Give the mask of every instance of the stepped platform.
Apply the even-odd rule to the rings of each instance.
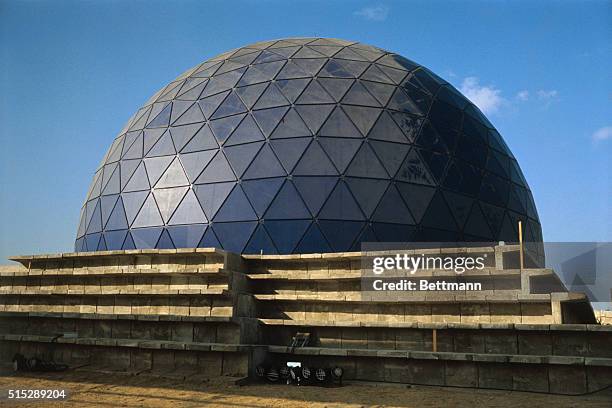
[[[612,385],[612,326],[598,324],[585,294],[568,292],[553,270],[533,266],[518,268],[518,247],[512,244],[486,247],[412,250],[413,254],[456,256],[486,253],[486,267],[458,274],[441,269],[423,269],[406,280],[423,279],[481,283],[478,291],[415,291],[401,296],[382,298],[362,289],[364,284],[363,256],[389,256],[392,252],[285,255],[239,255],[216,249],[138,250],[56,254],[13,257],[19,265],[0,268],[0,359],[8,362],[15,353],[52,359],[84,370],[191,377],[241,377],[253,375],[256,365],[299,361],[312,366],[342,366],[347,380],[357,380],[523,390],[577,395]],[[287,347],[297,332],[311,332],[311,342],[304,348]]]

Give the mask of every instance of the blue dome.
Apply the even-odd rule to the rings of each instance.
[[[533,198],[517,162],[500,135],[482,113],[456,89],[424,67],[401,56],[368,45],[336,39],[312,38],[290,38],[249,45],[212,58],[193,68],[160,90],[131,118],[113,142],[95,174],[82,209],[75,246],[77,251],[148,248],[216,247],[239,253],[283,254],[359,250],[361,242],[428,241],[516,242],[518,220],[524,221],[526,241],[542,242],[541,230]]]

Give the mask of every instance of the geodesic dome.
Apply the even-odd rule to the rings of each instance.
[[[481,112],[452,86],[422,66],[403,57],[372,46],[342,40],[318,38],[289,38],[252,44],[214,57],[191,69],[156,93],[129,121],[114,140],[94,176],[81,215],[75,247],[77,251],[144,248],[216,247],[239,253],[280,254],[358,250],[361,242],[422,241],[517,241],[516,221],[524,221],[526,241],[541,242],[541,229],[533,199],[519,165],[497,131]]]

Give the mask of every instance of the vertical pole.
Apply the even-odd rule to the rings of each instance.
[[[433,352],[437,352],[437,329],[432,329],[432,350]]]
[[[520,258],[520,271],[522,275],[524,265],[523,242],[522,224],[522,220],[519,220],[518,223],[519,246]]]

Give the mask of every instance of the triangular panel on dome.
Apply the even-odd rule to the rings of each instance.
[[[102,231],[102,220],[101,211],[100,200],[96,200],[96,204],[89,221],[87,228],[87,234],[96,233]],[[89,208],[88,211],[89,213]]]
[[[249,166],[243,176],[244,179],[252,179],[274,177],[285,176],[286,173],[274,154],[272,150],[268,144],[264,144],[264,145]]]
[[[125,250],[129,250],[136,249],[136,246],[132,237],[130,233],[128,232],[124,241],[122,249]]]
[[[161,249],[174,249],[176,248],[167,230],[164,229],[156,245],[156,248]]]
[[[258,217],[262,217],[279,190],[285,179],[283,178],[265,178],[267,179],[246,180],[241,183],[242,187]]]
[[[157,129],[145,129],[143,132],[143,153],[146,154],[157,142],[160,138],[167,130],[164,128],[159,128]]]
[[[514,222],[506,211],[502,224],[501,228],[499,232],[497,240],[499,241],[503,241],[507,243],[514,243],[518,242],[518,233]]]
[[[290,109],[282,119],[276,128],[272,133],[270,137],[271,139],[292,138],[298,137],[311,136],[311,132],[303,121],[294,109]]]
[[[303,91],[311,80],[307,78],[303,78],[301,79],[284,79],[275,81],[276,85],[278,88],[289,102],[294,103],[298,97]]]
[[[353,85],[349,91],[342,100],[342,104],[349,104],[367,106],[376,107],[380,107],[381,105],[377,99],[372,96],[362,84],[357,80]]]
[[[404,144],[391,143],[382,141],[371,140],[369,144],[372,148],[387,171],[392,178],[397,172],[404,160],[410,147]]]
[[[209,123],[211,129],[217,140],[219,144],[223,144],[236,128],[245,116],[245,114],[241,114],[232,116],[220,119],[214,120]]]
[[[368,62],[368,59],[367,59],[350,48],[344,48],[334,55],[334,58],[344,59],[351,60],[364,61]]]
[[[320,129],[319,134],[326,137],[339,137],[360,138],[364,137],[346,114],[340,107],[336,107],[332,113],[327,119],[325,123]]]
[[[293,58],[297,59],[302,58],[322,58],[327,57],[323,54],[322,54],[315,50],[306,46],[303,46],[297,53],[293,55]]]
[[[164,228],[158,227],[152,228],[142,228],[132,229],[130,232],[133,243],[136,249],[148,249],[155,248],[161,234]],[[128,240],[126,237],[126,243],[124,243],[124,250]]]
[[[395,122],[399,127],[410,142],[414,142],[418,135],[421,128],[422,123],[422,119],[405,113],[399,112],[390,111],[389,113]]]
[[[398,182],[397,187],[401,195],[415,220],[415,223],[419,223],[428,207],[433,196],[436,191],[437,190],[433,187],[415,184]]]
[[[491,173],[485,173],[482,179],[479,196],[480,199],[492,204],[505,208],[508,203],[510,192],[510,183],[506,180],[494,175]]]
[[[317,80],[310,81],[310,83],[302,93],[295,103],[300,104],[317,104],[334,103],[335,101],[325,90]]]
[[[253,119],[251,115],[247,115],[237,128],[232,134],[230,138],[226,141],[224,145],[227,146],[237,145],[247,143],[263,140],[266,139]]]
[[[407,72],[402,68],[397,69],[397,68],[389,66],[381,62],[385,59],[391,56],[389,54],[381,59],[376,61],[376,64],[381,71],[388,77],[397,84],[400,84],[407,74]]]
[[[426,114],[431,106],[432,100],[431,96],[419,88],[417,88],[410,83],[406,81],[403,85],[403,89],[409,97],[419,109],[422,114]]]
[[[174,101],[173,104],[172,113],[170,121],[171,125],[173,123],[180,117],[188,110],[193,106],[197,104],[191,101]]]
[[[191,225],[184,225],[168,226],[167,230],[173,242],[177,248],[193,248],[197,247],[203,235],[206,228],[206,224],[193,224]]]
[[[233,88],[241,78],[246,69],[247,68],[243,68],[225,73],[218,75],[216,75],[209,80],[202,94],[203,98],[204,97],[208,96]]]
[[[307,58],[301,59],[293,60],[298,66],[306,72],[309,77],[314,76],[320,71],[322,66],[327,62],[327,58]]]
[[[311,138],[308,137],[304,138],[277,139],[269,142],[287,173],[290,173],[310,142],[311,142]]]
[[[337,220],[363,220],[364,217],[359,206],[344,182],[340,181],[332,192],[323,206],[318,216],[319,218]]]
[[[368,144],[364,143],[353,159],[346,172],[347,176],[373,178],[388,178],[386,171]]]
[[[291,254],[298,243],[311,222],[310,220],[283,220],[281,221],[266,221],[265,227],[276,246],[280,254]]]
[[[204,150],[218,148],[219,146],[208,125],[206,123],[185,146],[182,150],[183,153],[186,153]]]
[[[301,67],[294,61],[288,61],[281,71],[279,73],[276,80],[286,79],[307,78],[311,76],[306,70]]]
[[[309,48],[318,52],[328,57],[332,57],[335,54],[342,49],[342,47],[337,45],[338,44],[330,45],[314,45],[317,43],[315,42],[308,44],[308,48]]]
[[[167,223],[181,201],[185,194],[189,189],[189,187],[178,187],[174,188],[153,189],[153,194],[159,210],[163,219],[164,223]]]
[[[379,116],[382,110],[378,108],[367,107],[353,106],[348,106],[344,105],[343,109],[348,115],[352,121],[359,129],[364,136],[367,135]]]
[[[258,84],[252,85],[236,88],[235,92],[241,99],[247,108],[250,110],[257,101],[267,87],[268,83],[262,83]]]
[[[101,237],[101,233],[95,233],[93,234],[89,234],[85,236],[85,245],[87,249],[87,251],[96,251]]]
[[[171,127],[170,130],[171,136],[177,151],[181,151],[185,146],[194,136],[202,127],[202,123],[193,124],[180,126],[176,127]]]
[[[261,96],[257,102],[254,106],[254,109],[263,109],[282,106],[286,106],[290,104],[288,100],[284,96],[274,83],[270,83],[267,89]]]
[[[207,83],[208,79],[204,78],[196,78],[194,77],[187,79],[193,81],[186,87],[184,85],[181,91],[177,96],[177,100],[195,101],[198,99]]]
[[[396,179],[399,181],[429,185],[434,185],[434,181],[427,166],[423,161],[416,149],[412,149],[408,154],[402,165],[396,175]]]
[[[102,177],[103,169],[100,169],[95,173],[93,181],[91,185],[87,194],[87,200],[89,200],[99,196],[100,194],[101,187],[102,181]]]
[[[374,232],[380,242],[411,242],[413,239],[414,234],[415,236],[416,227],[410,225],[406,225],[383,223],[379,223],[377,222],[372,225]]]
[[[284,116],[288,109],[288,107],[277,107],[268,109],[253,111],[252,114],[258,124],[265,135],[265,136],[269,136],[279,123]]]
[[[294,177],[293,182],[312,214],[316,216],[327,198],[336,185],[337,181],[337,177]]]
[[[365,223],[361,221],[347,221],[325,220],[319,221],[319,226],[324,235],[325,236],[335,252],[344,252],[350,250],[354,241],[362,229]]]
[[[336,105],[300,105],[295,107],[296,110],[305,123],[313,134],[317,133],[321,126],[325,121],[333,110]]]
[[[438,191],[434,196],[422,219],[421,224],[422,226],[445,230],[448,231],[457,231],[457,224],[449,208],[440,191]]]
[[[320,83],[330,96],[331,95],[335,102],[340,102],[347,91],[355,81],[352,79],[330,78],[319,78],[317,81]]]
[[[284,66],[284,61],[274,61],[250,66],[238,84],[239,87],[269,81],[274,78],[277,73]]]
[[[197,185],[194,186],[194,190],[200,204],[206,215],[209,220],[213,218],[216,213],[228,196],[235,185],[232,181],[227,183],[220,183]]]
[[[296,175],[325,176],[338,174],[334,166],[317,141],[315,139],[309,146],[294,169],[294,174]]]
[[[106,244],[108,250],[121,250],[124,241],[127,234],[127,230],[122,230],[120,231],[107,231],[103,234]]]
[[[146,153],[146,157],[153,157],[173,155],[177,153],[176,152],[172,139],[170,132],[166,131],[157,141],[150,150]]]
[[[127,135],[126,138],[125,148],[122,156],[122,160],[142,158],[144,153],[143,150],[143,132],[142,131],[138,132],[131,132],[134,134],[130,136],[134,139],[128,144]]]
[[[385,193],[379,203],[372,217],[373,220],[377,222],[382,222],[400,224],[415,224],[415,219],[401,197],[400,193],[394,185],[391,185]]]
[[[316,223],[312,223],[304,235],[295,249],[296,253],[304,254],[313,253],[322,253],[333,252],[333,250],[327,242],[320,229]]]
[[[375,234],[371,223],[365,226],[362,230],[359,235],[354,241],[350,251],[363,251],[362,244],[364,243],[377,242],[378,240]]]
[[[118,194],[121,190],[120,171],[118,163],[116,163],[115,168],[110,177],[103,188],[101,193],[103,196],[106,195]]]
[[[143,161],[145,165],[147,174],[151,185],[155,185],[158,181],[162,175],[170,165],[174,158],[173,156],[163,156],[165,157],[148,158]],[[132,178],[133,180],[139,173],[138,169],[135,174]],[[128,188],[131,183],[131,180],[128,184]]]
[[[182,224],[191,224],[204,223],[208,221],[192,189],[188,189],[187,193],[167,223],[171,225]]]
[[[222,245],[225,250],[236,253],[241,253],[257,224],[257,222],[250,221],[252,222],[236,222],[216,223],[212,226]]]
[[[364,214],[369,218],[379,202],[383,194],[387,189],[389,182],[388,180],[367,179],[347,177],[346,180],[348,186]]]
[[[502,226],[504,218],[504,209],[499,207],[481,202],[479,204],[486,220],[493,235],[494,240],[498,240],[496,238]]]
[[[463,233],[482,238],[486,241],[492,240],[492,234],[490,229],[481,210],[479,205],[475,204],[472,208],[472,210],[463,228]]]
[[[138,160],[137,162],[140,163],[137,169],[133,173],[128,181],[126,181],[127,184],[123,187],[123,192],[146,190],[150,189],[151,187],[148,180],[147,174],[145,169],[145,165],[143,161]],[[131,162],[130,166],[134,164]]]
[[[135,218],[143,204],[145,200],[149,194],[149,191],[136,191],[138,192],[122,193],[122,199],[128,224],[132,224]]]
[[[223,247],[219,241],[212,228],[208,227],[205,232],[197,246],[200,248],[215,248],[222,249]]]
[[[244,221],[257,220],[257,216],[251,206],[240,185],[236,185],[214,217],[214,222],[227,222]]]
[[[339,173],[343,173],[350,162],[361,145],[363,140],[357,139],[352,139],[325,137],[318,140],[321,145],[336,167]]]
[[[227,160],[222,152],[219,150],[215,156],[205,168],[195,182],[199,184],[204,183],[214,183],[232,181],[236,180],[236,177]]]
[[[224,148],[224,153],[238,178],[240,178],[255,156],[260,149],[263,143],[259,142],[257,143],[251,143],[241,144]]]
[[[128,224],[122,198],[119,198],[116,203],[112,210],[112,211],[105,222],[104,229],[106,231],[128,229]],[[119,249],[120,245],[116,248]]]
[[[100,202],[101,206],[102,226],[104,226],[108,220],[109,217],[119,197],[118,193],[113,195],[105,196],[101,197]]]
[[[361,84],[377,99],[381,106],[386,106],[386,105],[393,94],[395,90],[395,86],[383,83],[374,82],[368,81],[361,81]]]
[[[199,100],[198,103],[202,112],[207,119],[209,119],[225,98],[231,91],[226,91],[209,97],[207,97]]]
[[[99,242],[97,249],[97,251],[105,251],[107,250],[107,246],[104,237],[103,233],[102,235]]]
[[[168,102],[161,112],[146,125],[146,128],[165,128],[169,126],[172,109],[172,103]]]
[[[257,227],[246,247],[244,248],[243,252],[247,254],[277,254],[278,252],[271,239],[267,232],[262,224],[257,226]]]
[[[373,81],[379,83],[383,83],[393,85],[395,89],[395,82],[388,76],[376,65],[372,64],[363,74],[360,78],[363,80]]]
[[[176,157],[155,185],[156,188],[160,188],[180,186],[185,186],[190,184],[179,159]]]
[[[369,66],[369,63],[358,61],[353,61],[337,59],[330,59],[320,71],[318,75],[322,77],[354,78],[358,78]]]
[[[243,103],[236,93],[230,92],[223,102],[218,107],[210,118],[211,120],[218,119],[224,117],[246,112],[247,108]]]
[[[408,140],[404,134],[394,121],[389,114],[385,110],[380,116],[376,123],[371,130],[367,136],[371,139],[380,140],[393,142],[404,143],[408,143]]]
[[[102,185],[102,192],[106,187],[106,186],[109,181],[115,174],[116,169],[119,168],[119,162],[115,162],[115,163],[105,165],[103,168]],[[118,177],[118,173],[117,171],[117,175]]]
[[[143,205],[131,226],[132,228],[147,227],[163,225],[164,223],[154,198],[153,194],[150,194],[145,201]]]
[[[265,213],[265,219],[297,219],[310,218],[310,214],[293,184],[287,180],[282,187]]]

